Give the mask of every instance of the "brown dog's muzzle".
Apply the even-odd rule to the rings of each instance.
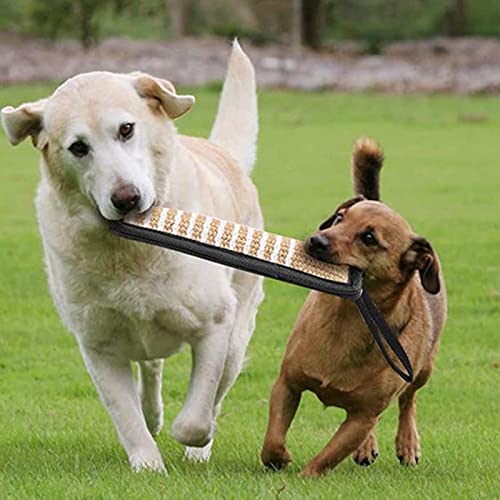
[[[319,234],[314,234],[307,239],[305,246],[306,252],[312,257],[322,261],[330,263],[332,260],[332,256],[330,250],[330,246],[328,238],[323,235]]]

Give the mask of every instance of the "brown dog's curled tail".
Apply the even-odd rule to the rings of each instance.
[[[355,195],[361,195],[370,200],[380,200],[379,179],[380,171],[383,165],[384,155],[382,150],[375,140],[368,138],[361,138],[356,141],[353,152],[352,163],[353,186]]]

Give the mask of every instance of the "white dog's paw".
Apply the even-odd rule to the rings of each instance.
[[[211,440],[208,444],[202,447],[193,447],[187,446],[185,450],[185,454],[184,455],[185,459],[194,462],[205,463],[209,461],[211,455],[213,440]]]
[[[167,474],[167,470],[159,453],[160,452],[152,453],[147,453],[139,451],[130,455],[129,460],[131,466],[134,472],[149,471],[157,473]]]
[[[177,441],[187,446],[194,447],[204,447],[209,444],[213,437],[215,432],[215,426],[211,423],[209,419],[202,420],[204,419],[185,418],[182,413],[176,417],[172,426],[172,435]]]

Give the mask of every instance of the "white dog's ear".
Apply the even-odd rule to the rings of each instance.
[[[16,108],[9,106],[4,107],[1,111],[1,119],[3,127],[9,140],[12,145],[16,145],[23,141],[27,136],[31,136],[34,145],[41,149],[45,142],[44,138],[45,134],[41,134],[43,127],[43,113],[47,100],[45,98],[31,103],[26,103]]]
[[[137,91],[141,97],[157,100],[161,106],[170,118],[174,119],[179,117],[188,112],[196,100],[193,95],[177,95],[174,85],[167,80],[156,78],[146,74],[137,72],[130,75],[134,80],[134,84]]]

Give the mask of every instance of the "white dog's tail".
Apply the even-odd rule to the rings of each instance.
[[[258,117],[255,73],[253,65],[241,48],[237,40],[235,38],[232,50],[217,113],[210,137],[210,141],[222,147],[233,156],[247,174],[251,173],[256,157],[256,146],[258,130]]]

